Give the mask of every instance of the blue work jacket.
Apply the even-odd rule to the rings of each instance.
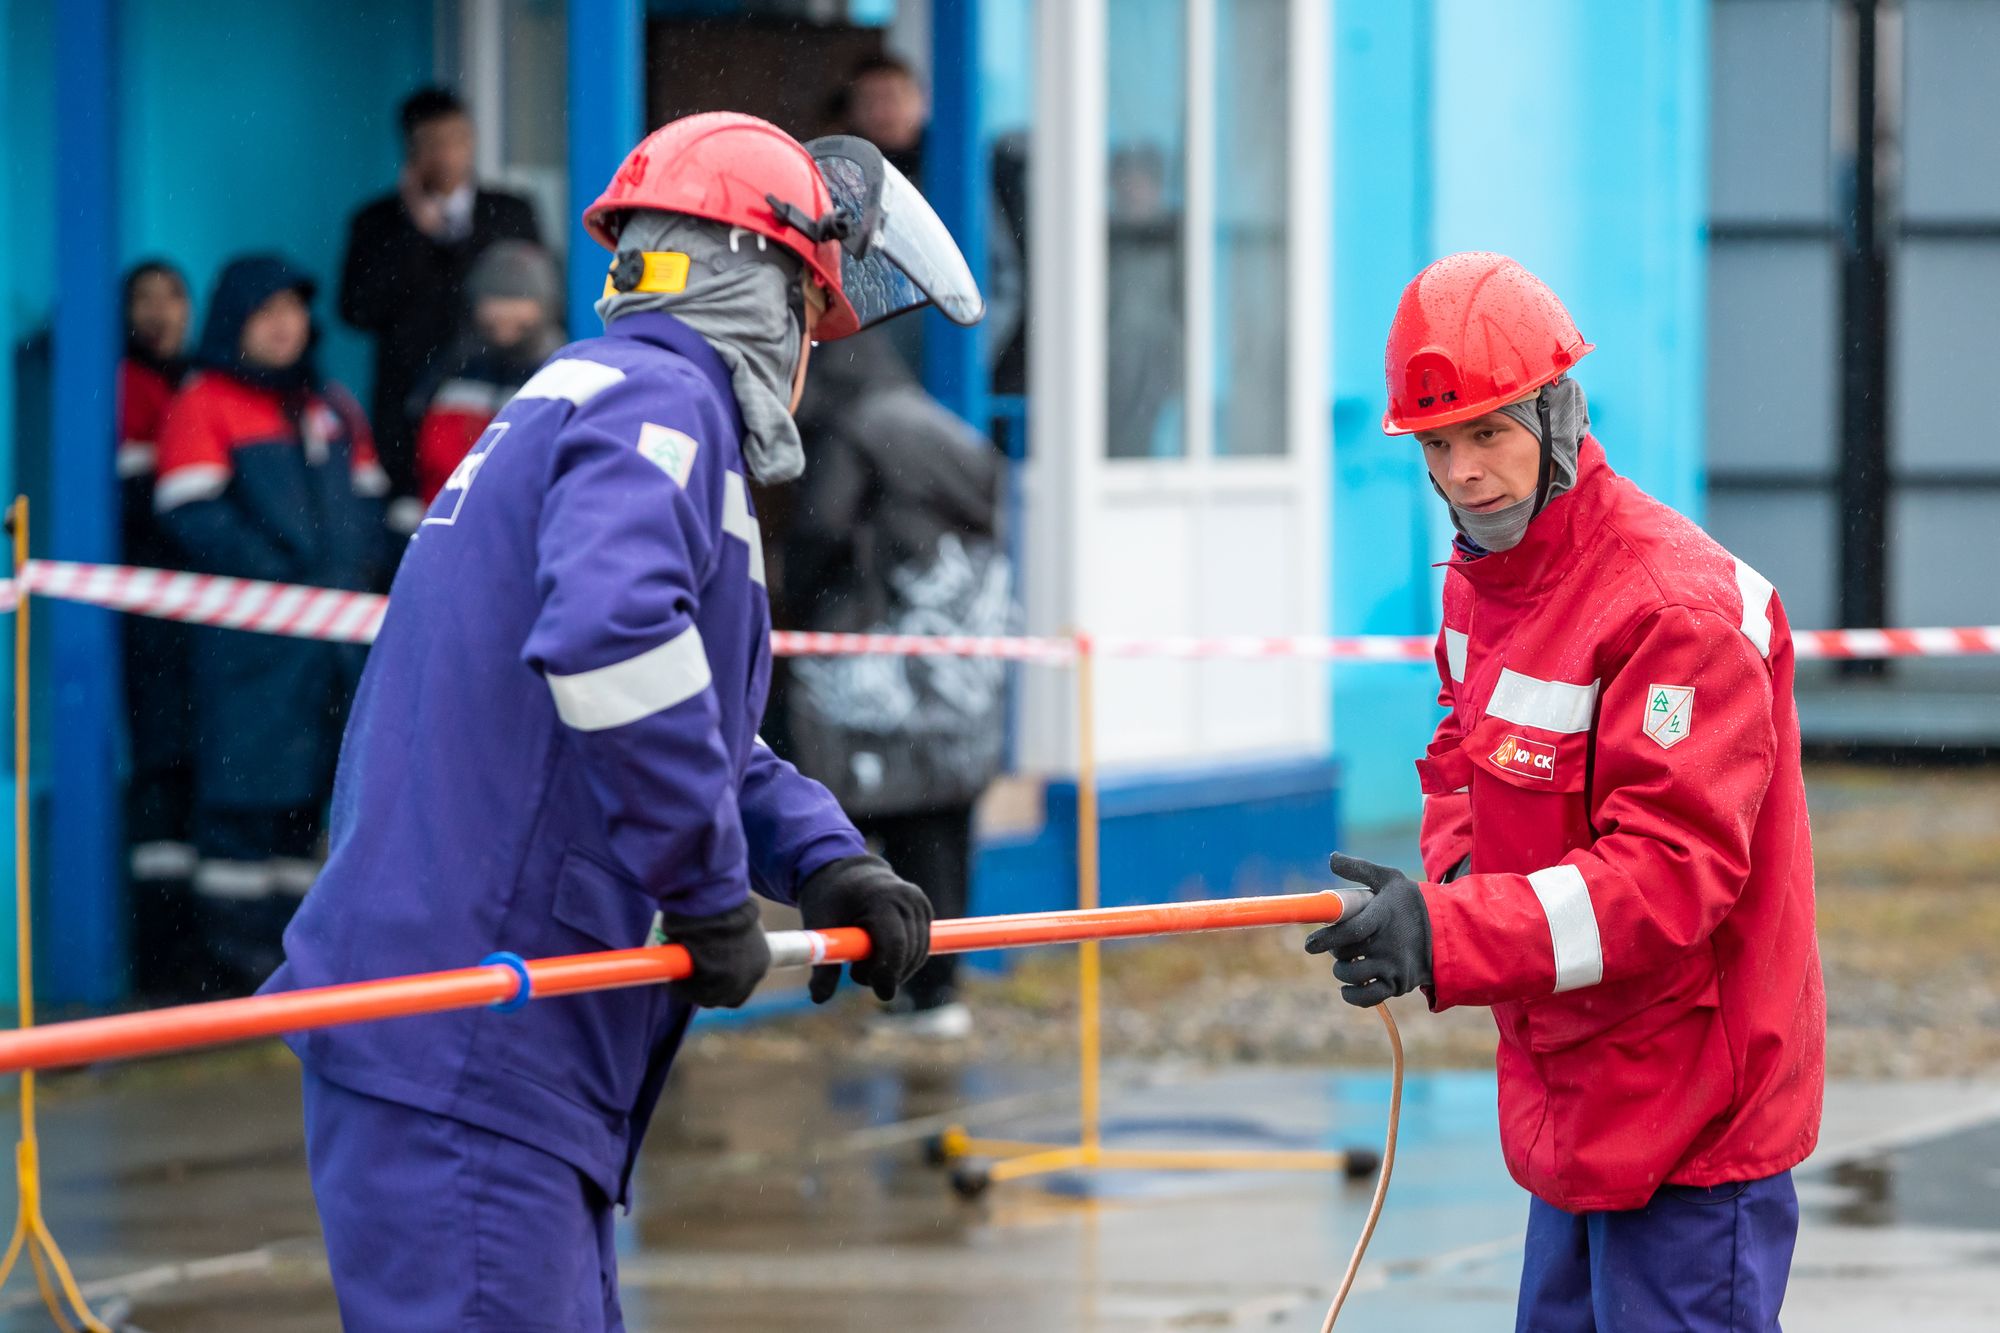
[[[615,321],[605,336],[561,348],[495,418],[431,506],[398,573],[344,741],[335,793],[330,861],[285,935],[287,961],[266,989],[285,989],[468,966],[499,950],[530,958],[643,945],[657,911],[708,915],[738,906],[752,888],[783,902],[821,865],[865,851],[862,839],[831,797],[756,740],[769,677],[769,620],[761,549],[740,449],[741,424],[726,365],[698,334],[669,315],[648,312]],[[537,1001],[514,1013],[483,1009],[301,1033],[292,1044],[310,1069],[332,1082],[527,1141],[571,1162],[617,1198],[690,1011],[658,987]]]

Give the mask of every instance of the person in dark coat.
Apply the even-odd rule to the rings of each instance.
[[[395,499],[391,516],[400,530],[411,531],[421,514],[415,470],[416,420],[409,411],[410,397],[450,347],[465,318],[464,281],[473,261],[492,243],[506,238],[541,241],[529,201],[513,194],[479,187],[474,178],[474,127],[461,101],[447,89],[426,87],[403,102],[400,114],[405,158],[397,189],[362,206],[351,221],[339,292],[340,315],[347,323],[373,336],[375,346],[372,421]]]
[[[126,809],[133,984],[142,997],[165,999],[192,998],[203,971],[190,885],[196,859],[191,840],[193,749],[187,627],[169,620],[134,616],[121,618],[130,764]],[[168,406],[187,372],[186,348],[193,310],[185,275],[170,261],[151,258],[132,267],[124,282],[125,353],[119,365],[116,469],[121,491],[121,560],[136,566],[175,568],[177,555],[153,512],[159,430]]]
[[[416,449],[418,497],[428,508],[501,408],[563,342],[560,275],[548,252],[528,241],[507,240],[494,244],[476,261],[467,279],[467,296],[471,306],[469,327],[414,397],[411,406],[419,422]]]
[[[188,568],[203,573],[357,590],[379,586],[387,569],[381,499],[387,487],[359,406],[339,385],[319,381],[311,358],[314,281],[280,257],[260,254],[227,264],[210,302],[193,376],[169,408],[160,436],[155,508]],[[317,850],[342,727],[362,662],[360,647],[220,628],[193,630],[195,748],[194,885],[213,951],[229,989],[253,988],[279,962],[281,930],[317,872]]]
[[[1013,627],[1010,574],[998,533],[1002,464],[992,444],[925,393],[879,329],[820,349],[798,416],[811,458],[783,544],[786,627],[817,631],[911,634],[1003,635]],[[973,804],[1001,767],[1004,742],[1004,667],[998,660],[948,657],[810,657],[793,660],[783,695],[783,736],[799,768],[830,788],[864,834],[929,893],[939,918],[965,916],[970,872]],[[970,1015],[957,1000],[955,958],[940,955],[914,977],[889,1024],[921,1035],[960,1036],[970,1030]]]

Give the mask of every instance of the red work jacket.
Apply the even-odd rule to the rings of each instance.
[[[1597,442],[1584,439],[1575,488],[1550,502],[1513,550],[1450,562],[1437,659],[1447,713],[1418,769],[1426,797],[1422,844],[1427,875],[1439,881],[1469,856],[1469,873],[1424,887],[1434,938],[1433,1007],[1491,1005],[1499,1030],[1498,1078],[1502,1145],[1513,1177],[1537,1196],[1570,1212],[1638,1208],[1664,1183],[1705,1186],[1769,1176],[1798,1164],[1815,1145],[1823,1102],[1825,1005],[1814,927],[1813,865],[1802,776],[1789,627],[1772,585],[1686,520],[1611,471]]]

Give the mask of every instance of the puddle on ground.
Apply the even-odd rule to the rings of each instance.
[[[1846,1225],[1875,1227],[1914,1226],[1947,1229],[2000,1231],[2000,1123],[1990,1123],[1913,1145],[1835,1165],[1821,1178],[1840,1195],[1825,1208],[1830,1219]]]

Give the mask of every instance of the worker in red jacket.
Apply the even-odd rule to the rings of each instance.
[[[1554,293],[1512,259],[1470,252],[1436,261],[1405,289],[1388,339],[1386,432],[1415,435],[1459,533],[1447,571],[1437,661],[1446,713],[1418,769],[1425,798],[1422,883],[1392,869],[1336,854],[1334,872],[1376,890],[1367,908],[1309,938],[1308,951],[1333,954],[1345,1000],[1366,1007],[1422,986],[1433,1008],[1490,1005],[1499,1029],[1498,1080],[1502,1145],[1513,1177],[1532,1193],[1517,1327],[1524,1330],[1775,1330],[1798,1224],[1790,1172],[1815,1146],[1823,1102],[1825,1003],[1814,928],[1813,870],[1793,687],[1794,653],[1784,609],[1771,584],[1688,521],[1613,472],[1594,437],[1572,368],[1591,349]]]

